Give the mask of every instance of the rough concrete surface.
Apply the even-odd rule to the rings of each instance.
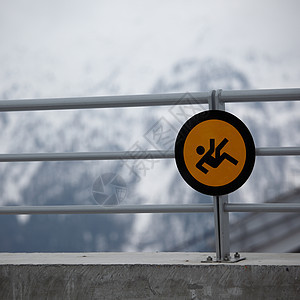
[[[243,253],[247,260],[236,263],[215,263],[211,264],[201,263],[208,255],[214,255],[207,253],[27,253],[0,253],[0,299],[195,299],[300,299],[300,254],[257,254]]]

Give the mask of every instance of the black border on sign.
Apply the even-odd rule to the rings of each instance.
[[[224,195],[235,191],[245,183],[249,177],[253,169],[255,162],[255,146],[253,138],[250,132],[246,126],[242,121],[232,114],[224,111],[216,110],[208,110],[195,115],[188,120],[187,120],[178,133],[175,144],[175,159],[178,170],[183,178],[191,187],[200,192],[209,195],[217,196],[218,195]],[[238,130],[244,140],[246,149],[246,158],[244,167],[238,177],[231,182],[225,185],[216,187],[214,186],[209,186],[202,183],[195,179],[189,172],[185,164],[183,153],[183,150],[186,139],[191,130],[197,125],[204,121],[213,119],[221,120],[230,124]]]

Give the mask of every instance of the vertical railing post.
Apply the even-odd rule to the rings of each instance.
[[[230,251],[229,228],[229,213],[224,211],[224,207],[227,202],[228,204],[228,195],[224,195],[220,196],[213,196],[214,206],[214,210],[215,232],[216,256],[216,261],[226,261],[230,260]],[[209,110],[225,110],[225,104],[220,101],[219,96],[221,94],[221,90],[216,90],[218,91],[213,90],[210,97],[209,102]]]
[[[226,261],[230,260],[230,252],[229,229],[229,213],[224,211],[224,207],[227,202],[228,204],[228,195],[224,195],[220,196],[213,196],[214,206],[214,210],[215,232],[216,255],[216,261]]]

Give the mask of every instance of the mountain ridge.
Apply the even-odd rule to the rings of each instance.
[[[45,152],[109,151],[134,151],[152,149],[172,149],[177,132],[185,120],[174,118],[173,107],[161,108],[114,109],[77,111],[9,113],[1,114],[1,149],[4,153]],[[57,162],[5,164],[0,166],[1,187],[1,204],[36,205],[97,204],[92,195],[92,185],[98,177],[108,172],[119,174],[126,181],[128,194],[124,204],[161,203],[195,203],[211,201],[209,197],[198,194],[185,184],[178,173],[174,162],[170,160],[152,161],[146,160],[146,164],[140,160],[123,160],[119,162]],[[70,247],[60,241],[68,239],[68,230],[55,231],[48,243],[43,239],[43,246],[22,238],[2,232],[2,238],[10,241],[0,251],[74,251],[80,249],[84,251],[148,251],[174,248],[184,240],[189,240],[195,236],[204,237],[206,230],[213,227],[213,217],[201,214],[163,215],[100,216],[99,220],[105,219],[105,225],[98,229],[85,226],[86,221],[91,226],[98,223],[96,215],[90,223],[88,216],[81,216],[81,224],[73,223],[72,217],[50,216],[52,217],[33,216],[17,223],[13,220],[6,222],[22,231],[33,230],[37,236],[45,234],[42,229],[48,233],[57,221],[63,229],[71,222],[78,232],[77,243],[70,241]],[[159,78],[152,89],[153,92],[178,92],[192,86],[197,90],[204,87],[208,90],[222,83],[225,90],[234,87],[240,89],[251,88],[247,75],[226,61],[214,62],[210,59],[181,61],[174,65],[168,74]],[[283,146],[286,141],[295,141],[299,140],[299,111],[296,104],[277,104],[271,107],[257,102],[246,105],[227,105],[228,109],[243,119],[253,134],[257,146]],[[254,173],[247,184],[231,196],[231,201],[263,201],[265,197],[296,185],[300,174],[295,157],[275,159],[258,157]],[[153,134],[161,129],[168,132],[167,140],[156,139]],[[188,250],[209,250],[203,241]],[[283,124],[290,124],[289,140],[286,137],[285,130],[279,127]],[[194,109],[186,111],[185,119],[195,113]],[[199,111],[208,109],[207,105],[199,105]],[[276,106],[280,108],[279,113],[275,114]],[[197,228],[196,223],[201,224],[201,229]],[[50,221],[41,226],[45,219]],[[268,121],[273,118],[273,123]],[[260,128],[264,128],[263,134]]]

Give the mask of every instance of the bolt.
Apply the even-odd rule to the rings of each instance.
[[[212,261],[213,260],[211,256],[208,256],[207,259],[207,261]]]
[[[226,255],[225,254],[224,261],[229,261],[230,260],[230,256]]]
[[[240,254],[237,252],[234,254],[234,258],[240,258]]]

